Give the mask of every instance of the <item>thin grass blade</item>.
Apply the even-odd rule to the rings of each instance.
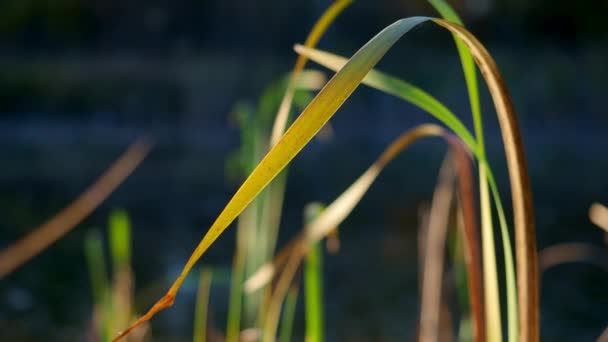
[[[23,238],[0,252],[0,279],[7,275],[44,250],[74,228],[101,204],[138,166],[149,152],[150,144],[144,140],[139,140],[132,145],[99,177],[97,181],[75,200],[48,221],[35,229]]]
[[[305,338],[306,342],[322,342],[324,338],[323,277],[323,256],[320,241],[312,245],[305,259],[304,274],[305,301],[306,327]],[[324,206],[316,203],[311,203],[305,209],[305,215],[306,223],[314,222],[324,209]]]

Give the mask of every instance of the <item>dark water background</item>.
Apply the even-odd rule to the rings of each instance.
[[[225,180],[224,161],[239,144],[239,133],[227,117],[233,104],[239,99],[255,100],[266,84],[288,70],[295,58],[289,46],[304,39],[307,30],[329,2],[276,2],[277,7],[206,1],[178,4],[109,1],[75,6],[75,11],[35,12],[1,28],[0,86],[0,247],[5,247],[55,213],[87,187],[134,139],[145,134],[155,142],[154,150],[134,174],[84,223],[20,270],[0,281],[0,341],[82,340],[91,314],[90,290],[82,246],[85,232],[92,227],[104,227],[111,208],[126,208],[133,222],[133,266],[137,279],[140,312],[160,296],[238,185]],[[503,72],[519,113],[534,193],[539,249],[562,242],[585,242],[605,247],[603,233],[586,218],[591,202],[608,202],[607,114],[604,104],[608,48],[607,30],[595,17],[605,3],[519,2],[483,1],[458,9],[494,55]],[[418,311],[417,246],[418,208],[430,200],[438,168],[446,149],[442,142],[429,140],[418,144],[389,166],[343,227],[341,254],[326,257],[325,275],[327,334],[334,341],[385,341],[413,339]],[[361,86],[332,120],[335,136],[328,142],[313,141],[295,160],[290,172],[280,243],[285,242],[300,228],[302,207],[310,201],[330,202],[358,177],[391,140],[410,127],[431,120],[424,113],[395,98]],[[591,265],[563,265],[542,275],[541,316],[543,340],[595,340],[608,323],[608,275]],[[391,51],[378,67],[421,86],[447,104],[470,125],[468,103],[458,60],[449,35],[429,26],[418,29]],[[433,13],[423,2],[360,1],[342,16],[319,46],[348,56],[380,29],[399,17]],[[172,308],[153,321],[154,340],[190,340],[195,285],[187,283]],[[223,330],[228,289],[226,284],[234,245],[234,229],[229,229],[207,253],[201,263],[224,269],[213,288],[211,306],[215,325]],[[503,194],[509,194],[500,134],[487,93],[482,91],[489,155]],[[295,329],[301,333],[303,317],[300,311]],[[43,18],[59,18],[60,26]]]

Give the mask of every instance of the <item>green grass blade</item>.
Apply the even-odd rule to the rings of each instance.
[[[109,219],[109,232],[110,252],[113,262],[114,272],[117,272],[121,269],[130,268],[131,262],[131,227],[128,215],[125,210],[115,210],[111,212]]]
[[[323,271],[322,250],[320,241],[312,244],[305,260],[304,272],[306,328],[305,339],[308,342],[322,342],[324,339],[323,284],[322,277]],[[323,206],[314,203],[307,206],[305,210],[306,222],[307,224],[316,220],[319,215],[323,210]]]
[[[193,342],[205,342],[207,334],[208,308],[212,278],[212,271],[205,269],[200,272],[199,284],[198,288],[195,311],[194,323]]]
[[[323,296],[322,285],[322,249],[318,241],[311,248],[306,258],[305,267],[305,288],[306,310],[306,341],[313,342],[322,342],[324,334]]]
[[[510,342],[518,342],[518,324],[519,326],[516,280],[515,265],[513,255],[513,248],[509,234],[506,217],[496,182],[492,173],[488,167],[488,182],[496,208],[498,215],[500,227],[501,237],[503,244],[503,249],[506,274],[506,284],[508,316],[508,336]]]
[[[281,328],[280,333],[279,342],[290,342],[292,334],[293,328],[293,324],[295,317],[296,308],[298,296],[298,287],[292,287],[289,292],[286,298],[281,321]]]
[[[478,86],[475,63],[472,56],[467,47],[455,34],[453,34],[455,43],[459,54],[466,82],[471,108],[473,114],[475,130],[477,139],[481,153],[484,153],[484,148],[483,127],[481,117],[481,113]],[[428,0],[441,15],[446,20],[462,26],[465,26],[456,12],[443,0]]]

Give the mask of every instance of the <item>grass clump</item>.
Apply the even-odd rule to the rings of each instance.
[[[218,237],[259,195],[264,196],[262,192],[320,130],[366,77],[389,49],[404,35],[416,26],[428,22],[432,22],[452,33],[456,39],[464,70],[474,119],[476,135],[474,139],[455,116],[449,115],[444,106],[424,92],[403,82],[385,83],[383,88],[393,88],[395,84],[410,89],[409,97],[414,98],[417,105],[428,108],[470,147],[478,161],[481,214],[485,311],[486,336],[476,336],[476,340],[502,341],[502,335],[499,294],[495,255],[490,195],[494,197],[501,225],[507,272],[508,324],[509,338],[514,341],[516,333],[522,341],[536,340],[538,336],[536,261],[530,189],[521,139],[512,103],[496,64],[488,52],[474,36],[461,26],[452,22],[458,19],[444,2],[432,2],[448,20],[425,17],[415,17],[402,19],[388,26],[373,38],[348,60],[310,102],[290,127],[249,173],[247,178],[217,218],[192,254],[180,275],[163,298],[135,323],[133,327],[147,321],[159,311],[171,305],[178,290],[192,267]],[[493,177],[486,160],[476,78],[473,59],[481,70],[495,105],[502,131],[511,184],[517,252],[519,291],[519,315],[515,314],[514,272],[508,259],[511,252],[509,239],[499,194]],[[306,231],[306,242],[310,243],[327,235],[330,224]],[[347,198],[361,198],[377,174],[375,174],[360,188],[355,187]],[[340,208],[339,220],[343,220],[357,203],[358,199]],[[283,278],[284,272],[279,279],[277,288],[284,292],[290,283],[291,275]],[[299,261],[291,256],[284,267],[292,273]],[[269,315],[276,317],[280,304],[270,302]],[[264,328],[264,340],[270,340],[268,334],[276,329]],[[309,246],[304,246],[297,254],[307,254]],[[316,220],[323,222],[324,213],[331,212],[331,206]],[[266,320],[265,326],[275,324],[271,321]],[[391,89],[391,93],[398,93],[397,89]]]

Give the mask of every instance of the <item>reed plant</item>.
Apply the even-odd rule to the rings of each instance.
[[[172,305],[181,286],[198,261],[226,229],[237,219],[237,240],[233,263],[226,334],[226,341],[242,341],[244,331],[258,332],[262,341],[275,341],[280,330],[280,341],[289,340],[293,330],[299,286],[297,276],[303,263],[306,328],[306,341],[321,342],[324,336],[322,249],[319,241],[336,235],[337,229],[354,209],[387,165],[416,141],[433,137],[443,139],[449,147],[448,171],[440,176],[425,229],[419,338],[424,341],[437,341],[442,307],[442,287],[446,245],[453,244],[452,261],[460,279],[459,291],[465,307],[461,327],[469,326],[474,341],[537,341],[539,337],[538,306],[538,267],[531,190],[521,136],[513,104],[499,69],[489,52],[464,25],[454,10],[444,0],[428,0],[442,18],[412,17],[399,20],[383,29],[349,58],[315,48],[325,31],[352,1],[337,0],[328,8],[313,27],[303,45],[294,46],[298,57],[292,71],[267,88],[256,105],[241,103],[235,107],[234,117],[241,130],[241,147],[230,159],[228,169],[242,184],[206,232],[166,294],[145,313],[112,340],[137,337],[134,329],[145,324],[159,312]],[[404,130],[368,168],[325,208],[310,207],[301,232],[280,251],[276,251],[289,164],[320,131],[361,83],[423,109],[433,117],[432,122]],[[469,129],[455,113],[424,89],[373,68],[408,31],[423,24],[432,24],[449,32],[454,39],[463,70],[474,130]],[[111,214],[109,239],[113,281],[108,280],[100,235],[92,233],[85,242],[96,314],[96,333],[100,340],[109,340],[120,325],[126,327],[132,315],[133,276],[130,267],[130,226],[125,212],[118,211]],[[140,163],[147,151],[147,144],[139,143],[88,192],[13,249],[0,254],[0,260],[12,260],[0,264],[0,277],[8,273],[61,237],[91,212]],[[513,215],[510,223],[504,208],[502,196],[486,153],[478,77],[478,69],[490,93],[500,126],[508,169]],[[195,321],[194,340],[203,342],[206,336],[211,277],[207,271],[201,273]],[[336,73],[326,82],[318,71],[304,70],[309,59]],[[455,213],[457,229],[448,230],[451,213]],[[601,222],[605,223],[604,211],[596,208]],[[454,242],[445,242],[448,234],[455,234]],[[501,243],[502,256],[497,253],[496,243]],[[295,109],[301,113],[294,119],[290,118]],[[472,174],[475,168],[477,176],[477,187]],[[500,304],[504,296],[506,308]]]

